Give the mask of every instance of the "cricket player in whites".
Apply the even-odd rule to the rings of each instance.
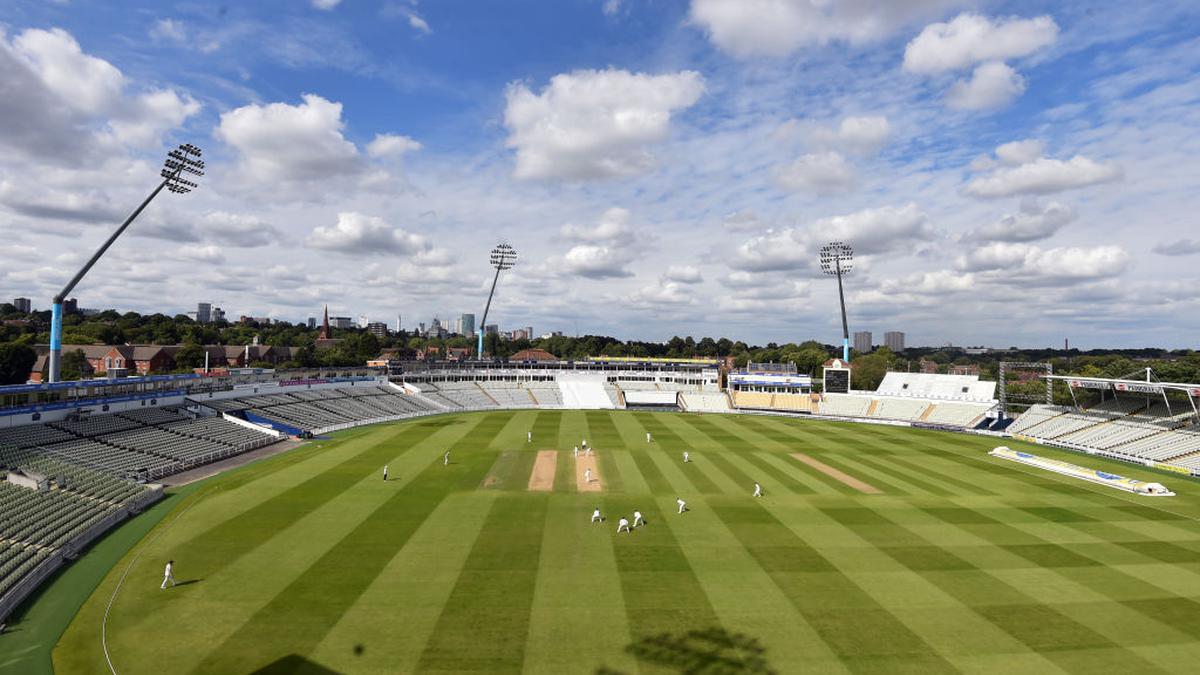
[[[648,444],[652,442],[652,436],[650,432],[646,432],[646,441]]]
[[[627,518],[621,517],[618,524],[617,533],[619,533],[623,530],[628,533],[632,533],[631,532],[630,524]]]
[[[755,482],[754,486],[754,490],[753,497],[762,497],[762,490],[761,485],[757,482]]]
[[[635,510],[633,514],[634,517],[633,524],[634,527],[638,526],[639,524],[643,526],[646,524],[641,513]]]
[[[684,513],[687,509],[686,502],[681,498],[677,498],[678,512],[680,514]]]
[[[169,560],[164,569],[164,577],[160,589],[166,589],[168,581],[173,588],[176,584],[173,575],[173,560]]]
[[[585,483],[590,483],[591,481],[591,470],[592,469],[589,468],[585,469],[585,476],[584,474]]]
[[[448,465],[449,464],[450,452],[451,451],[447,450],[444,455],[444,465]]]
[[[532,441],[532,432],[528,430],[527,435],[527,442],[531,443]]]
[[[385,483],[388,479],[388,471],[389,467],[385,464],[384,468],[383,469],[383,480]]]
[[[594,510],[591,519],[591,523],[599,522],[603,523],[603,519],[602,514],[598,506]]]
[[[683,452],[683,462],[685,463],[689,463],[690,461],[690,453],[686,450],[684,451]]]

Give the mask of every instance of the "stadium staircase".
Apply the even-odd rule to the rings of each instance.
[[[866,414],[867,417],[874,417],[877,415],[875,413],[879,406],[879,401],[876,399],[872,399],[868,407]]]
[[[919,421],[927,421],[930,416],[934,411],[937,407],[937,404],[931,404],[922,414],[919,418]]]
[[[500,407],[500,403],[485,389],[476,381],[475,385],[483,395],[487,399],[493,404],[498,407]]]

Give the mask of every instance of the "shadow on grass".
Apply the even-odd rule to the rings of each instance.
[[[340,675],[339,672],[313,662],[297,654],[293,654],[281,658],[274,662],[252,672],[253,675]]]
[[[771,670],[765,658],[766,649],[760,645],[756,638],[714,627],[675,635],[665,633],[644,638],[626,647],[626,651],[636,658],[640,664],[657,666],[685,675],[745,674],[762,675],[772,675],[775,671]],[[619,671],[603,667],[596,670],[596,675],[624,675]]]
[[[190,579],[179,582],[175,584],[176,587],[180,587],[194,584],[199,583],[204,580],[196,578],[198,579]]]

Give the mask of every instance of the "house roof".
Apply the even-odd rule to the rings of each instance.
[[[542,349],[525,349],[516,353],[509,357],[509,361],[557,361],[558,357]]]

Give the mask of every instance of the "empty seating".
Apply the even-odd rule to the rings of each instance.
[[[933,407],[921,420],[930,423],[965,427],[969,426],[992,408],[992,404],[976,404],[956,402],[937,402]]]
[[[732,395],[735,406],[742,408],[760,408],[764,409],[773,407],[773,400],[774,394],[763,392],[741,391],[735,391]]]
[[[871,397],[845,394],[826,394],[819,406],[820,413],[827,415],[861,417],[865,417],[872,401]]]
[[[874,417],[906,421],[917,421],[930,405],[928,401],[897,398],[879,398],[874,411]]]
[[[680,393],[680,397],[684,409],[689,411],[710,412],[730,412],[731,408],[728,396],[723,393],[706,393],[685,391]]]

